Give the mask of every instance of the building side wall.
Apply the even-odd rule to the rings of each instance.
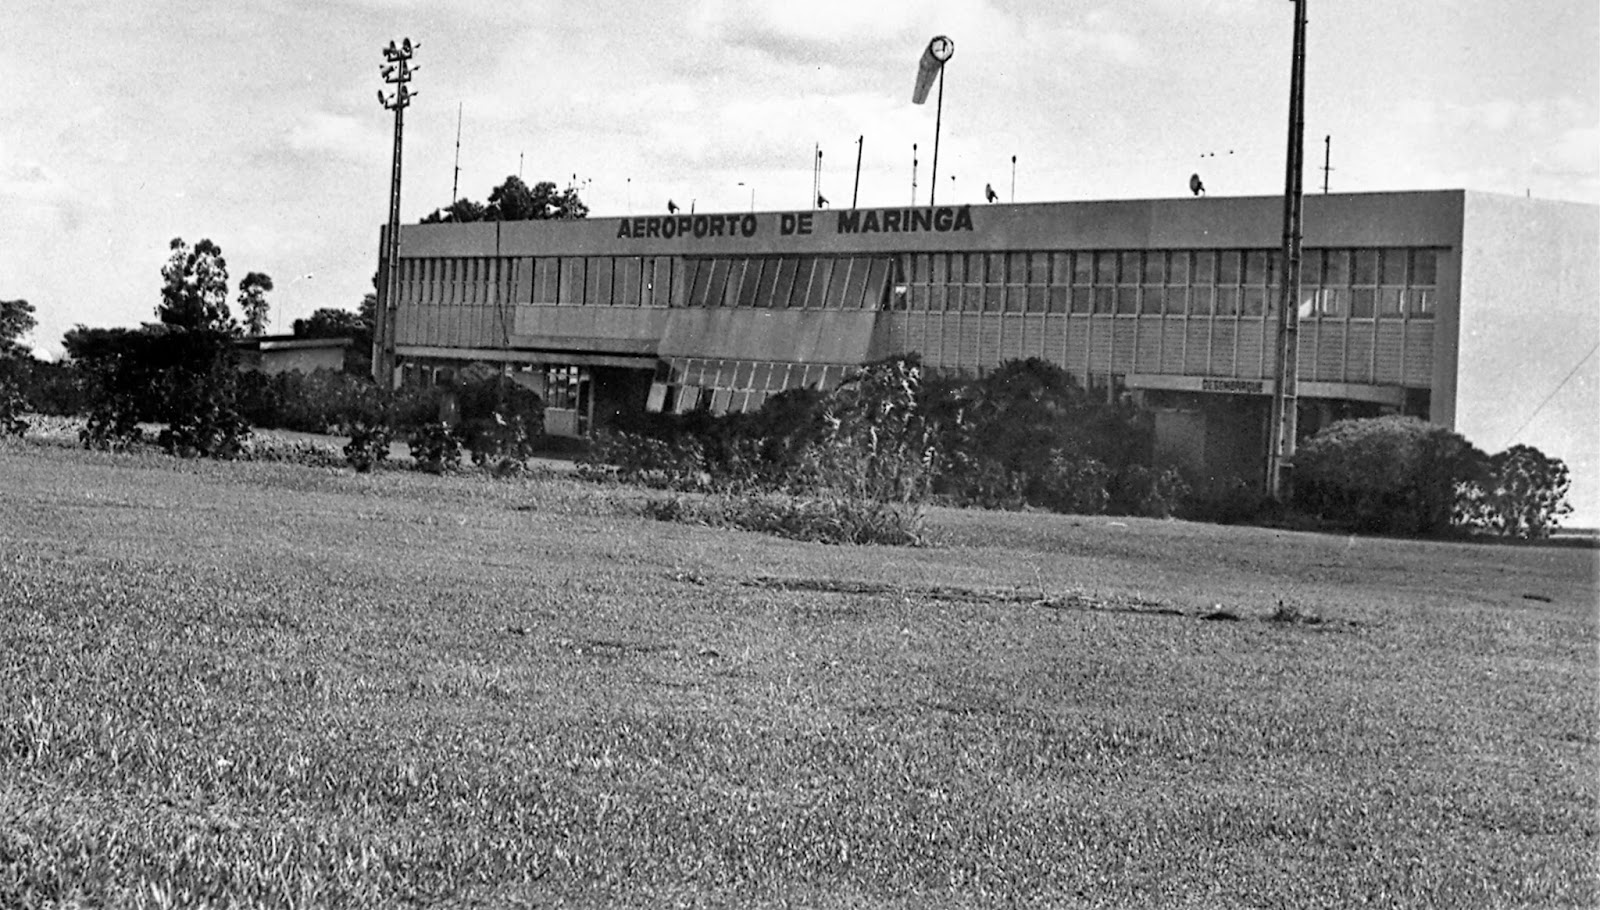
[[[1454,427],[1470,441],[1491,453],[1519,442],[1564,460],[1573,474],[1570,500],[1577,510],[1571,523],[1592,526],[1600,522],[1600,369],[1594,349],[1600,341],[1600,207],[1481,194],[1467,194],[1461,270],[1461,306],[1458,332]]]

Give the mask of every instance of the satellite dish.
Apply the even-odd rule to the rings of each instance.
[[[1205,193],[1205,189],[1200,177],[1197,173],[1190,176],[1189,183],[1189,187],[1193,195],[1200,196]]]

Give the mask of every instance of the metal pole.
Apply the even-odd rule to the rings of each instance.
[[[1329,191],[1329,177],[1331,170],[1331,134],[1325,137],[1325,154],[1324,165],[1322,169],[1324,173],[1323,188],[1323,194],[1326,195]]]
[[[393,41],[383,51],[386,63],[380,67],[385,82],[395,86],[392,97],[379,90],[380,103],[395,114],[388,221],[380,261],[384,277],[379,289],[379,299],[375,314],[373,362],[373,380],[387,387],[397,386],[395,343],[395,325],[398,305],[399,275],[399,233],[403,151],[403,113],[414,94],[407,86],[412,76],[411,57],[420,44],[404,39],[398,47]]]
[[[460,170],[459,162],[461,143],[462,117],[465,102],[458,102],[458,130],[456,139],[451,200],[452,206],[458,199],[459,174]],[[519,155],[519,178],[521,168]]]
[[[917,150],[917,144],[913,142],[913,153],[911,175],[911,205],[915,206],[915,202],[917,193],[917,171],[918,167]]]
[[[940,135],[942,123],[942,100],[944,80],[944,68],[941,64],[939,75],[939,89],[937,102],[935,143],[933,157],[930,184],[930,207],[934,206],[937,186],[937,167]]]
[[[1017,155],[1011,156],[1011,185],[1010,202],[1015,204],[1016,167],[1017,161]]]
[[[813,166],[813,188],[811,194],[811,207],[817,210],[820,206],[820,171],[822,154],[819,142],[814,147]]]
[[[1293,0],[1295,21],[1284,205],[1283,273],[1278,322],[1277,378],[1271,417],[1271,437],[1266,476],[1268,495],[1277,502],[1283,503],[1292,495],[1292,470],[1297,438],[1298,372],[1298,333],[1302,231],[1305,33],[1306,29],[1306,0]]]
[[[399,215],[402,175],[403,147],[403,105],[396,104],[394,111],[395,118],[392,159],[389,216],[386,234],[384,297],[381,308],[382,316],[382,349],[375,361],[375,380],[386,387],[394,387],[395,353],[395,325],[397,316],[399,227]]]

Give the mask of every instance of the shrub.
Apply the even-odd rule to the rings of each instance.
[[[1108,511],[1117,514],[1164,518],[1177,514],[1190,491],[1189,485],[1180,472],[1173,468],[1157,469],[1136,463],[1128,465],[1112,479],[1108,493]]]
[[[479,431],[470,438],[471,457],[474,464],[489,469],[497,478],[520,473],[526,470],[528,460],[536,450],[535,440],[539,434],[530,431],[524,418],[517,414],[508,421],[501,413],[496,412],[489,427]]]
[[[74,328],[63,340],[85,377],[90,422],[83,432],[84,445],[99,448],[124,446],[138,440],[137,423],[143,419],[167,424],[157,441],[171,453],[215,457],[234,457],[249,433],[248,425],[237,409],[237,360],[230,333],[220,330],[148,326],[140,330]]]
[[[1346,524],[1356,530],[1411,534],[1436,534],[1448,530],[1454,517],[1458,486],[1475,481],[1483,467],[1483,455],[1460,436],[1444,428],[1410,417],[1389,417],[1337,421],[1306,442],[1295,458],[1295,504],[1321,517]]]
[[[1560,519],[1572,511],[1565,499],[1570,483],[1568,468],[1560,459],[1551,458],[1532,446],[1516,445],[1489,458],[1480,476],[1459,486],[1456,508],[1456,521],[1469,529],[1520,538],[1545,538],[1559,526]]]
[[[224,458],[236,457],[250,432],[249,425],[237,409],[237,355],[230,333],[217,330],[173,330],[153,335],[147,351],[160,378],[160,417],[167,425],[156,441],[171,454]]]
[[[601,432],[596,434],[591,450],[579,460],[579,475],[592,479],[605,479],[657,489],[667,489],[680,491],[709,489],[711,485],[710,473],[706,471],[703,447],[695,437],[668,440],[625,432]]]
[[[1104,512],[1110,499],[1109,487],[1113,474],[1105,464],[1095,458],[1055,449],[1034,484],[1036,502],[1055,511],[1074,514],[1098,514]]]
[[[359,473],[368,473],[387,460],[392,438],[390,430],[385,426],[377,424],[363,424],[351,428],[350,440],[342,449],[347,464]]]
[[[946,379],[929,384],[925,397],[927,413],[939,427],[940,471],[937,491],[957,503],[1013,509],[1028,505],[1069,512],[1102,512],[1108,508],[1142,514],[1145,507],[1159,514],[1166,504],[1138,494],[1146,477],[1136,471],[1124,482],[1118,479],[1134,466],[1144,470],[1149,461],[1152,435],[1146,416],[1130,407],[1106,404],[1087,393],[1069,373],[1046,361],[1035,358],[1007,362],[972,383]]]
[[[458,467],[462,456],[462,448],[460,438],[452,429],[443,423],[432,422],[415,427],[407,438],[407,444],[418,469],[433,474],[441,474],[448,470]]]
[[[80,387],[79,371],[73,363],[42,361],[27,354],[7,356],[0,354],[0,389],[9,386],[21,402],[12,402],[13,413],[28,412],[51,416],[76,416],[87,412],[88,404]]]
[[[18,388],[5,378],[0,376],[0,437],[12,436],[20,437],[28,431],[29,425],[20,415],[26,410],[26,404]]]
[[[99,401],[87,416],[84,427],[79,431],[79,439],[84,448],[105,451],[123,451],[143,441],[143,430],[139,425],[134,409],[114,402]]]

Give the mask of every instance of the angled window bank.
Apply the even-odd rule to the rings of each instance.
[[[405,382],[429,382],[475,360],[506,365],[547,400],[550,431],[579,433],[623,409],[753,411],[775,392],[796,387],[833,388],[855,366],[894,354],[917,353],[930,368],[976,374],[1009,359],[1039,356],[1110,396],[1131,394],[1154,411],[1162,456],[1219,474],[1259,475],[1274,379],[1282,213],[1280,196],[647,216],[576,221],[409,225],[402,229],[393,344]],[[1407,412],[1456,429],[1483,446],[1497,446],[1597,335],[1596,206],[1452,191],[1306,196],[1299,345],[1302,432],[1341,416]]]

